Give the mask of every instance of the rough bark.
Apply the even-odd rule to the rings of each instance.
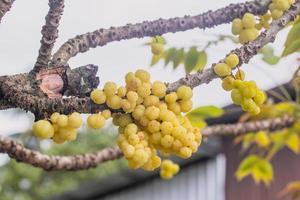
[[[81,155],[67,156],[56,156],[46,155],[36,151],[25,148],[23,145],[9,138],[0,138],[0,153],[6,153],[12,158],[18,161],[33,165],[33,166],[41,168],[45,170],[80,170],[87,169],[95,167],[104,162],[120,158],[122,154],[119,148],[115,146],[91,153]],[[254,121],[242,123],[221,125],[215,125],[207,127],[201,131],[204,137],[213,136],[219,136],[234,135],[243,134],[254,131],[265,130],[270,130],[272,131],[285,128],[290,126],[294,123],[294,118],[287,116],[285,116],[280,118],[270,119],[258,121]]]
[[[49,0],[49,11],[45,18],[46,22],[41,31],[42,35],[41,44],[38,57],[34,67],[34,71],[37,72],[43,67],[47,67],[50,60],[51,59],[52,49],[56,40],[58,37],[58,28],[62,13],[63,13],[64,7],[64,0]]]
[[[1,22],[1,21],[3,17],[10,9],[15,0],[0,0],[0,24]]]
[[[39,90],[37,86],[39,83],[35,79],[35,78],[26,73],[17,75],[0,77],[0,96],[2,101],[0,101],[0,108],[14,107],[23,109],[23,110],[32,112],[36,117],[36,119],[46,118],[55,111],[67,114],[75,111],[83,113],[88,113],[97,112],[102,109],[107,108],[103,105],[99,106],[95,104],[87,97],[93,88],[97,87],[99,83],[99,78],[96,76],[98,67],[94,65],[86,65],[72,70],[68,68],[67,69],[57,70],[57,74],[61,76],[65,84],[64,90],[62,92],[74,96],[70,97],[53,99],[49,98]],[[75,97],[75,95],[82,96],[80,97]]]
[[[287,127],[288,127],[293,124],[295,120],[293,117],[287,115],[279,118],[269,119],[257,121],[244,122],[233,124],[222,124],[206,127],[202,132],[203,137],[215,136],[219,136],[234,135],[234,136],[247,133],[250,132],[256,132],[262,130],[268,130],[272,131],[281,129]]]
[[[122,154],[118,147],[112,147],[97,151],[93,153],[89,153],[81,155],[67,156],[58,156],[46,155],[36,151],[25,148],[23,145],[9,138],[0,138],[0,153],[7,153],[10,157],[15,159],[20,162],[24,162],[31,165],[50,171],[51,170],[81,170],[86,169],[93,168],[100,164],[110,160],[118,159]]]
[[[79,53],[85,52],[92,48],[99,46],[103,46],[110,42],[124,40],[124,39],[141,38],[151,36],[161,35],[167,33],[172,33],[189,30],[196,28],[204,29],[213,27],[222,24],[231,22],[234,18],[241,18],[247,11],[256,15],[265,13],[271,0],[256,0],[251,2],[232,4],[226,7],[213,11],[209,11],[199,15],[179,17],[167,19],[160,19],[153,21],[145,21],[141,23],[133,24],[129,24],[119,27],[112,27],[108,29],[101,29],[91,32],[76,36],[75,38],[70,39],[60,47],[58,51],[53,55],[52,64],[54,66],[58,66],[65,65],[71,57],[73,57]]]

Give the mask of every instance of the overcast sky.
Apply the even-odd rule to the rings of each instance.
[[[119,26],[128,23],[133,23],[160,18],[166,18],[187,15],[194,15],[208,10],[222,7],[230,3],[243,2],[238,0],[212,0],[208,1],[200,0],[150,0],[146,1],[136,0],[112,0],[108,1],[94,0],[68,0],[59,30],[59,36],[55,48],[56,49],[66,40],[76,35],[102,28],[107,28],[111,26]],[[17,0],[12,9],[4,18],[0,27],[0,74],[4,75],[25,72],[31,69],[36,58],[40,43],[41,34],[40,33],[41,27],[44,23],[44,17],[48,10],[47,0]],[[149,67],[151,54],[149,48],[142,45],[149,39],[145,38],[112,43],[104,47],[100,47],[78,55],[69,62],[72,68],[91,63],[100,66],[99,75],[102,83],[112,79],[119,84],[123,84],[123,78],[125,74],[138,68],[143,68],[150,71],[153,79],[169,82],[176,80],[184,75],[184,69],[173,71],[170,66],[164,70],[162,63],[152,68]],[[243,66],[247,79],[255,79],[261,88],[266,89],[289,80],[293,71],[297,66],[295,60],[290,57],[281,61],[277,66],[269,66],[260,61],[258,56],[247,65]],[[175,34],[166,34],[165,36],[170,46],[187,47],[196,44],[201,48],[208,40],[214,39],[213,34],[230,34],[230,25],[223,25],[213,29],[208,29],[204,31],[197,29]],[[203,85],[195,89],[194,102],[195,106],[214,104],[220,106],[230,103],[230,94],[222,90],[218,79],[207,85]],[[9,111],[0,111],[0,134],[7,134],[25,131],[29,129],[33,119],[30,115],[23,113],[16,115]],[[229,42],[225,42],[208,50],[209,63],[216,62],[236,46]],[[274,45],[277,53],[281,52],[287,30],[280,33]]]

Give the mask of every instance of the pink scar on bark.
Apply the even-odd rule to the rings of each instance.
[[[36,79],[41,81],[39,87],[48,97],[52,99],[55,98],[61,98],[62,96],[61,92],[63,88],[64,84],[62,77],[59,75],[57,70],[42,70],[37,74]]]

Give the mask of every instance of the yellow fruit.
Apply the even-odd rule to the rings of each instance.
[[[50,118],[51,122],[55,124],[56,122],[57,124],[58,117],[61,115],[57,112],[54,112],[51,116]]]
[[[138,120],[143,116],[145,111],[145,107],[142,105],[138,105],[133,112],[132,115],[134,119]]]
[[[254,28],[256,23],[255,17],[254,15],[250,13],[247,13],[243,16],[242,21],[243,27],[247,29]]]
[[[262,91],[258,90],[257,89],[256,94],[253,99],[254,100],[256,104],[261,105],[265,102],[266,98],[266,94]]]
[[[97,104],[101,104],[105,103],[106,99],[106,95],[105,94],[102,90],[96,89],[92,91],[90,96],[93,102]]]
[[[164,45],[159,43],[152,43],[151,46],[151,50],[154,55],[161,55],[164,51]]]
[[[108,97],[114,95],[117,91],[117,85],[113,82],[108,82],[106,83],[105,84],[103,90],[107,97],[108,95]]]
[[[160,98],[164,97],[166,94],[167,87],[166,86],[163,82],[157,81],[156,80],[153,84],[152,89],[152,93],[156,96]]]
[[[75,128],[77,128],[81,127],[81,126],[83,122],[80,114],[76,112],[72,113],[68,118],[68,126]]]
[[[175,103],[176,102],[178,97],[177,98],[177,93],[176,92],[172,92],[170,93],[165,96],[165,102],[168,103]]]
[[[172,133],[173,129],[173,124],[171,122],[167,122],[165,121],[160,124],[160,129],[162,133],[162,134],[166,135],[170,135]]]
[[[230,67],[232,68],[236,67],[239,63],[239,58],[236,54],[232,53],[226,57],[226,64]]]
[[[169,180],[173,178],[173,175],[171,171],[162,171],[161,169],[160,173],[160,177],[165,180]]]
[[[168,148],[172,147],[173,141],[174,143],[174,138],[170,135],[165,135],[161,140],[161,144],[164,148]]]
[[[130,145],[127,145],[123,150],[122,148],[122,152],[123,152],[126,159],[129,159],[133,157],[135,150],[134,146]]]
[[[231,74],[231,69],[227,64],[223,63],[219,63],[217,64],[213,67],[214,72],[215,72],[218,76],[223,77],[227,76]]]
[[[248,42],[251,41],[252,41],[256,39],[258,35],[259,34],[257,29],[253,28],[251,29],[246,29],[242,31],[239,37],[240,44],[241,43],[243,44]]]
[[[122,126],[120,127],[125,127],[132,122],[132,119],[130,115],[128,114],[122,114],[118,116],[117,119],[117,125]]]
[[[239,69],[236,73],[235,76],[236,79],[240,80],[244,80],[245,78],[245,72],[244,71]]]
[[[144,98],[150,95],[151,93],[151,89],[150,88],[143,85],[137,88],[137,92],[138,96]]]
[[[192,89],[190,87],[183,85],[184,86],[180,86],[177,90],[177,94],[178,98],[184,100],[188,100],[192,98],[193,94]]]
[[[179,151],[179,154],[178,155],[183,158],[186,159],[190,157],[191,157],[192,153],[192,150],[190,148],[186,147],[182,147]]]
[[[136,102],[138,99],[138,94],[137,93],[133,91],[129,91],[126,96],[127,96],[127,99],[131,102]]]
[[[159,98],[157,96],[151,95],[149,96],[147,96],[144,100],[143,102],[144,106],[148,107],[150,106],[154,106],[158,104],[159,102]]]
[[[77,136],[77,132],[76,129],[72,128],[68,128],[69,127],[65,128],[60,128],[58,134],[61,139],[67,141],[72,141],[76,140]]]
[[[232,76],[229,76],[225,77],[222,81],[222,88],[227,91],[229,91],[233,89],[233,85],[234,79]]]
[[[176,103],[168,104],[168,109],[173,112],[173,113],[177,115],[180,114],[181,110],[181,108],[179,104],[180,103],[174,102]]]
[[[105,110],[103,110],[101,114],[105,119],[109,119],[111,116],[111,111],[107,109]]]
[[[60,127],[66,127],[68,124],[68,117],[69,116],[65,115],[61,114],[63,115],[59,115],[57,119],[57,125]]]
[[[128,135],[135,134],[137,133],[138,129],[139,128],[135,125],[137,124],[131,123],[129,124],[125,127],[124,134]]]
[[[36,122],[33,125],[33,133],[38,137],[42,139],[47,139],[51,138],[54,134],[54,129],[52,125],[49,121],[45,120],[40,120]]]
[[[141,80],[143,82],[149,82],[150,80],[150,75],[147,71],[140,69],[139,69],[135,72],[135,76]]]
[[[88,125],[90,128],[97,129],[104,127],[105,123],[105,118],[100,114],[93,114],[89,116],[87,120]]]
[[[273,19],[276,20],[280,18],[283,14],[283,11],[276,9],[274,9],[271,13]]]
[[[120,97],[124,97],[126,95],[127,91],[125,87],[121,86],[120,86],[117,91],[117,95]]]
[[[238,19],[234,19],[232,25],[232,32],[235,36],[236,35],[240,34],[243,29],[243,25],[241,20],[237,18]]]
[[[148,131],[152,133],[158,132],[160,129],[160,123],[158,121],[154,120],[153,120],[149,122],[147,126]]]
[[[238,89],[233,89],[231,93],[231,97],[232,99],[235,104],[240,105],[243,100],[243,96],[242,95]]]
[[[133,72],[130,72],[125,75],[125,81],[127,85],[129,83],[136,78]]]
[[[149,120],[153,120],[158,118],[160,113],[160,112],[159,108],[158,108],[154,106],[149,106],[151,107],[147,107],[144,114],[145,114],[145,115]]]
[[[136,91],[138,87],[142,85],[142,81],[138,78],[134,77],[133,78],[130,82],[127,83],[126,87],[128,91]]]
[[[122,99],[121,102],[121,107],[125,112],[129,110],[130,110],[131,106],[130,102],[126,99]]]
[[[60,138],[58,134],[54,134],[54,137],[53,135],[52,140],[57,144],[62,144],[66,141],[64,139]]]
[[[120,109],[121,107],[121,98],[119,96],[115,95],[110,95],[112,96],[108,96],[107,102],[106,102],[108,106],[109,107],[113,109]]]
[[[185,112],[184,113],[188,112],[192,109],[193,105],[193,102],[190,100],[186,100],[188,101],[180,101],[179,103],[181,112]]]
[[[284,11],[288,9],[289,9],[290,5],[288,0],[277,0],[276,4],[276,8],[279,10]]]

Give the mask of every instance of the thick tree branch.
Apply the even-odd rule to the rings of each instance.
[[[46,155],[36,151],[25,148],[23,145],[9,138],[0,138],[0,153],[6,153],[12,158],[18,161],[26,163],[41,168],[45,170],[80,170],[92,168],[97,166],[107,161],[114,160],[121,157],[122,153],[118,147],[112,147],[101,150],[93,153],[89,153],[81,155],[67,156],[56,156]],[[285,117],[264,120],[233,124],[216,125],[210,126],[206,128],[201,131],[204,137],[212,136],[233,135],[244,134],[250,132],[262,130],[270,130],[272,131],[282,129],[290,126],[294,123],[294,118],[287,116],[283,116]]]
[[[0,24],[1,22],[1,21],[3,17],[10,9],[15,0],[0,0]]]
[[[43,67],[47,67],[50,60],[51,59],[52,49],[56,40],[58,37],[58,28],[60,19],[64,9],[64,0],[49,0],[49,11],[45,18],[46,22],[41,31],[42,35],[41,44],[38,57],[34,67],[34,71],[37,72]]]
[[[99,46],[103,46],[110,42],[124,40],[124,39],[141,38],[149,36],[154,36],[172,32],[173,33],[198,28],[202,29],[209,28],[222,24],[231,22],[235,18],[240,18],[247,12],[255,14],[262,14],[267,11],[270,0],[256,0],[251,2],[232,4],[226,7],[213,11],[209,11],[200,15],[179,17],[167,19],[160,19],[153,21],[147,21],[135,24],[127,24],[126,26],[116,27],[112,27],[108,29],[101,29],[88,33],[76,36],[75,38],[70,39],[64,44],[60,48],[53,56],[52,62],[54,66],[58,66],[65,65],[71,57],[73,57],[79,53],[85,52],[92,48]]]
[[[294,118],[287,115],[282,117],[278,118],[256,121],[242,122],[234,124],[222,124],[210,126],[204,129],[202,132],[203,137],[216,136],[221,136],[232,135],[234,136],[247,133],[250,132],[256,132],[262,130],[268,130],[272,131],[281,129],[287,127],[288,127],[293,124],[295,120]]]
[[[89,153],[81,155],[69,156],[56,156],[46,155],[36,151],[25,148],[23,145],[9,138],[0,138],[0,153],[7,153],[10,157],[15,159],[18,161],[22,162],[41,168],[45,170],[80,170],[92,168],[98,165],[107,161],[112,160],[119,158],[122,154],[118,147],[112,147],[97,151],[93,153]]]
[[[238,67],[245,63],[248,63],[252,57],[256,55],[258,51],[264,47],[267,44],[274,41],[278,32],[285,27],[286,24],[294,20],[300,12],[300,1],[298,0],[279,20],[275,21],[271,24],[270,29],[263,32],[260,35],[257,39],[244,45],[239,48],[232,51],[231,53],[234,53],[238,55],[240,61]],[[200,72],[193,74],[189,74],[185,77],[175,82],[168,85],[168,91],[174,91],[182,85],[187,85],[193,88],[205,83],[207,84],[214,79],[219,77],[213,71],[213,65],[212,67]],[[224,60],[219,61],[223,62]]]

